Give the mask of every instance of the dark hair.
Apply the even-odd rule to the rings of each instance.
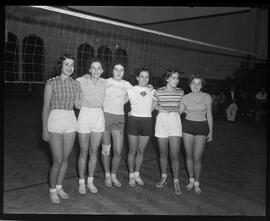
[[[137,68],[135,71],[135,75],[137,78],[140,74],[140,73],[144,71],[149,73],[149,78],[151,74],[151,73],[150,69],[143,67],[139,67],[141,68]]]
[[[54,70],[51,76],[48,77],[51,78],[57,76],[61,74],[63,65],[63,61],[66,59],[72,59],[74,62],[74,66],[75,66],[75,59],[72,55],[66,53],[59,57],[54,68]],[[71,76],[74,78],[74,75],[76,75],[75,72],[75,67],[74,68],[74,70]]]
[[[127,67],[127,63],[119,59],[114,60],[111,64],[111,69],[113,73],[113,70],[116,65],[120,65],[123,66],[125,72],[126,74]]]
[[[96,57],[91,57],[87,60],[86,65],[86,69],[89,70],[92,64],[92,63],[97,62],[99,62],[101,65],[103,69],[104,66],[103,61],[100,59]]]
[[[162,75],[163,76],[161,76],[164,83],[168,83],[166,82],[174,73],[178,73],[180,76],[180,73],[183,73],[181,72],[176,69],[166,69]]]
[[[189,87],[191,83],[194,79],[200,79],[202,84],[202,87],[206,86],[205,85],[205,80],[198,74],[192,74],[188,79],[188,83]]]

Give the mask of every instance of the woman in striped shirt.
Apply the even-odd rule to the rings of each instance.
[[[44,100],[42,116],[43,124],[43,131],[42,135],[44,141],[49,142],[53,159],[53,163],[50,169],[49,182],[50,189],[49,190],[49,195],[52,203],[60,203],[59,197],[63,199],[67,199],[69,198],[68,194],[63,191],[62,184],[68,164],[68,158],[73,146],[76,134],[77,124],[75,114],[73,109],[74,105],[79,106],[78,100],[79,100],[80,87],[77,81],[73,80],[71,76],[74,70],[74,58],[66,54],[58,59],[58,69],[59,75],[48,80],[45,86],[44,95]]]
[[[182,89],[177,87],[179,80],[179,72],[176,70],[166,70],[162,77],[165,82],[166,82],[166,86],[162,87],[157,90],[156,97],[158,100],[158,107],[157,105],[158,112],[155,129],[155,135],[158,139],[159,146],[161,174],[161,179],[155,187],[161,188],[167,184],[167,167],[168,143],[170,146],[170,154],[172,165],[174,188],[175,194],[181,194],[180,186],[179,181],[179,156],[182,133],[182,128],[180,116],[179,111],[179,107],[181,99],[184,93]]]

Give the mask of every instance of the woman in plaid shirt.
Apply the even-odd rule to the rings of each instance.
[[[43,124],[43,140],[49,143],[51,150],[53,161],[53,163],[50,169],[49,184],[50,188],[49,191],[49,195],[52,203],[60,204],[60,199],[68,199],[69,195],[63,191],[62,184],[68,164],[68,158],[72,149],[76,135],[77,125],[75,114],[73,109],[75,104],[79,108],[79,100],[80,86],[78,82],[72,79],[71,75],[74,73],[74,58],[71,56],[66,54],[58,59],[57,69],[59,75],[50,79],[46,82],[44,93],[44,100],[42,116]]]

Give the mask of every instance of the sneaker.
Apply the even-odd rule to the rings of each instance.
[[[58,196],[57,192],[51,192],[53,193],[49,193],[49,195],[51,202],[55,204],[59,204],[60,202],[59,196]]]
[[[60,196],[61,199],[68,199],[69,197],[69,195],[65,192],[64,192],[62,188],[61,189],[57,189],[57,193],[59,197]]]
[[[167,183],[166,178],[162,177],[161,179],[156,185],[157,188],[161,188],[165,186],[166,184],[167,186]]]
[[[84,183],[79,183],[78,193],[83,195],[86,194],[86,188]]]
[[[203,193],[202,192],[199,186],[199,182],[194,181],[196,182],[194,182],[194,187],[195,193],[199,195],[199,194]]]
[[[88,184],[87,182],[87,187],[90,189],[91,193],[97,193],[98,191],[98,190],[95,186],[93,182],[89,182]]]
[[[176,195],[178,195],[182,194],[180,187],[179,182],[174,182],[174,191]]]
[[[122,185],[115,176],[114,178],[111,178],[112,183],[117,187],[121,187]]]
[[[142,179],[141,180],[140,176],[135,176],[135,181],[140,185],[144,185],[144,183]]]
[[[135,177],[130,177],[129,180],[129,186],[134,187],[135,187],[136,183],[135,182]]]
[[[189,183],[186,187],[187,190],[189,191],[193,188],[194,184],[194,178],[191,178],[189,181]]]
[[[105,186],[110,187],[112,186],[112,183],[111,178],[112,177],[109,176],[105,177],[105,181],[104,179]]]

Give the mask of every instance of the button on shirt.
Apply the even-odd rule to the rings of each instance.
[[[67,78],[63,80],[60,76],[58,76],[47,80],[51,82],[50,83],[52,87],[52,92],[51,107],[52,109],[67,110],[73,110],[75,99],[75,93],[80,93],[80,85],[75,80],[70,77]]]
[[[81,95],[80,100],[81,106],[91,108],[98,108],[102,107],[105,95],[106,83],[106,79],[100,78],[98,80],[95,85],[91,79],[90,75],[86,74],[88,75],[85,75],[76,79],[80,84],[81,88]]]

